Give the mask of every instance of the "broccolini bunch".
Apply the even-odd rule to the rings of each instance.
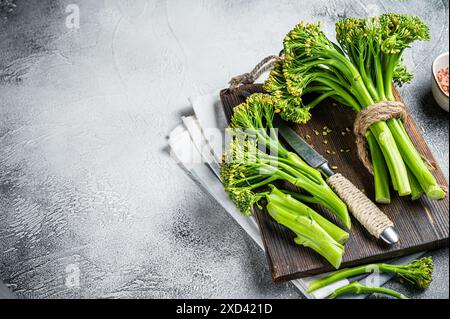
[[[402,62],[402,54],[415,40],[429,40],[429,30],[419,17],[395,14],[385,14],[379,17],[365,18],[348,18],[336,23],[338,45],[329,40],[320,28],[320,24],[299,23],[284,39],[284,60],[278,63],[265,83],[265,90],[281,101],[284,106],[281,110],[283,118],[298,123],[305,123],[311,118],[310,110],[326,98],[331,98],[343,105],[348,106],[357,112],[367,107],[383,101],[395,101],[392,84],[402,85],[410,82],[413,76]],[[401,196],[410,195],[417,200],[424,192],[430,199],[441,199],[445,197],[444,192],[415,148],[400,119],[393,119],[386,121],[381,121],[372,125],[366,137],[371,152],[375,183],[376,198],[379,203],[390,203],[389,180],[394,188]]]

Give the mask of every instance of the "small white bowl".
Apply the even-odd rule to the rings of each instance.
[[[432,93],[436,101],[441,108],[448,112],[449,112],[449,96],[446,94],[444,92],[438,83],[437,76],[438,71],[442,68],[449,68],[449,51],[438,56],[434,61],[432,65],[432,85],[431,83],[432,89]]]

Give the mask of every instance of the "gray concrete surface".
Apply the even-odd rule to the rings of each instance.
[[[395,11],[420,15],[431,28],[432,41],[416,44],[406,55],[406,64],[417,74],[414,82],[401,90],[428,143],[448,176],[448,114],[440,110],[431,97],[429,82],[431,61],[440,53],[448,50],[448,1],[340,1],[224,1],[112,1],[32,1],[16,0],[17,7],[8,20],[0,20],[0,276],[20,297],[33,298],[202,297],[303,298],[291,284],[272,284],[264,255],[227,214],[170,159],[165,151],[167,134],[179,121],[181,115],[189,111],[187,97],[223,87],[231,76],[246,71],[264,56],[278,52],[284,34],[301,19],[322,20],[327,33],[333,35],[333,21],[339,18]],[[394,283],[390,285],[415,298],[448,298],[448,249],[432,252],[436,265],[435,281],[425,293],[407,289]],[[80,8],[80,29],[69,29],[66,24],[66,6],[73,3]]]

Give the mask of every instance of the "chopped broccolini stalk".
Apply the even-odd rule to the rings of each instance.
[[[267,209],[271,217],[280,224],[292,230],[297,236],[294,241],[299,245],[311,248],[325,258],[334,268],[338,269],[342,261],[342,257],[344,253],[344,246],[331,237],[315,220],[308,216],[306,212],[303,212],[302,215],[298,215],[293,218],[291,211],[286,210],[284,206],[269,202]]]
[[[266,197],[269,204],[276,205],[285,209],[285,214],[294,219],[298,216],[308,217],[316,223],[334,239],[339,243],[343,244],[348,240],[349,234],[319,214],[311,208],[301,202],[302,198],[307,203],[314,202],[319,203],[319,201],[310,196],[298,194],[298,193],[289,192],[285,190],[282,191],[271,185],[271,192]]]
[[[268,201],[267,209],[272,218],[280,224],[294,232],[297,236],[294,241],[299,245],[311,248],[327,259],[336,269],[340,266],[344,252],[344,248],[343,244],[347,241],[349,234],[332,223],[310,208],[272,185],[269,185],[270,191],[256,193],[245,187],[236,187],[230,188],[226,186],[231,198],[242,212],[247,215],[251,214],[252,207],[264,198]]]

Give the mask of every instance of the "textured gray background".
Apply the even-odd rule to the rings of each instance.
[[[302,298],[291,284],[272,284],[264,255],[227,214],[170,159],[165,150],[167,134],[188,110],[187,97],[223,87],[231,76],[246,71],[264,56],[278,52],[284,34],[301,19],[322,20],[327,33],[333,36],[333,22],[338,18],[394,11],[420,15],[431,28],[432,42],[416,44],[406,55],[406,63],[417,74],[414,82],[401,90],[428,143],[448,176],[448,114],[439,109],[430,95],[430,65],[434,57],[448,49],[448,1],[318,1],[172,1],[49,1],[18,1],[18,6],[7,22],[0,18],[0,276],[21,297],[225,297]],[[397,284],[389,284],[411,296],[421,298],[448,298],[448,249],[432,253],[436,263],[435,281],[427,292],[408,290]],[[68,3],[78,3],[81,11],[81,29],[72,31],[65,26],[65,8]],[[70,280],[79,270],[80,284]]]

